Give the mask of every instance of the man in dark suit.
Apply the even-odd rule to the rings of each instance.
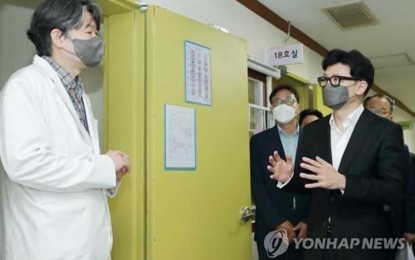
[[[348,52],[337,49],[328,52],[322,63],[325,75],[317,79],[322,88],[324,104],[334,110],[332,114],[308,125],[304,128],[298,151],[300,162],[294,167],[275,152],[269,159],[270,163],[268,167],[272,174],[271,178],[278,180],[281,187],[285,185],[285,189],[301,192],[313,191],[313,202],[310,207],[308,225],[310,237],[330,239],[333,243],[324,247],[314,259],[336,259],[340,260],[393,259],[396,247],[402,244],[389,245],[384,242],[400,236],[400,230],[404,173],[404,149],[402,128],[398,125],[375,115],[362,107],[363,98],[368,92],[373,82],[374,69],[369,59],[356,50]],[[341,246],[337,243],[345,239],[355,243]]]
[[[407,145],[405,145],[405,157],[407,160],[405,170],[405,185],[404,208],[403,236],[409,243],[413,243],[415,240],[415,170],[415,166],[414,162],[415,154],[409,152],[409,149]],[[380,94],[376,94],[365,98],[364,102],[364,106],[369,110],[379,116],[388,119],[392,121],[394,120],[394,109],[395,103],[392,99],[385,95]]]
[[[299,96],[296,90],[289,85],[278,85],[271,93],[269,99],[276,125],[272,128],[255,135],[251,138],[250,145],[251,179],[251,187],[252,195],[256,208],[255,239],[257,243],[258,253],[260,260],[273,259],[302,259],[302,254],[301,250],[293,250],[294,245],[292,244],[286,253],[279,256],[271,243],[264,243],[265,237],[272,231],[285,229],[291,242],[294,237],[299,238],[305,238],[307,231],[307,227],[303,221],[304,218],[307,214],[308,208],[309,196],[298,195],[274,188],[277,182],[269,178],[269,173],[267,169],[269,154],[276,150],[285,158],[295,158],[300,134],[300,128],[296,119],[299,109]]]

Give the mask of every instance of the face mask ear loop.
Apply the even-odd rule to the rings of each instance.
[[[66,49],[62,47],[61,48],[62,50],[76,57],[78,56],[73,52]],[[65,39],[69,39],[72,43],[73,45],[73,40],[68,36],[66,37],[65,35]]]

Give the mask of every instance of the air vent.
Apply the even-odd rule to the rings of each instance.
[[[340,5],[322,9],[330,18],[332,20],[339,26],[343,29],[348,29],[365,26],[373,25],[379,22],[378,21],[368,8],[363,2],[357,2],[355,3]]]

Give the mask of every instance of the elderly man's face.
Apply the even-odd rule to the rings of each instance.
[[[389,102],[386,98],[377,97],[373,97],[367,102],[366,107],[369,110],[377,115],[385,118],[391,120],[393,120],[392,108]]]

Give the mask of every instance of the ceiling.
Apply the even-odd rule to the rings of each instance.
[[[347,50],[356,49],[371,59],[375,67],[375,84],[392,96],[399,100],[411,110],[415,112],[415,14],[415,0],[364,0],[360,1],[346,0],[257,0],[262,4],[295,27],[327,49],[338,48]],[[376,19],[374,24],[346,29],[342,28],[329,17],[322,9],[335,6],[362,2]]]

